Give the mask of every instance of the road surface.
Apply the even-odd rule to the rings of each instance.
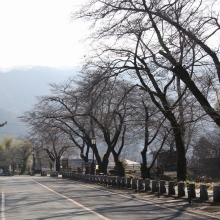
[[[136,198],[125,191],[118,191],[95,185],[78,182],[60,178],[29,176],[16,176],[12,177],[0,177],[1,209],[1,220],[26,220],[35,219],[39,220],[50,219],[59,219],[91,220],[126,219],[124,220],[161,219],[185,219],[183,220],[191,219],[195,220],[200,219],[207,219],[207,216],[200,215],[193,213],[187,212],[183,206],[169,207],[165,204],[156,204],[149,199],[145,200]]]

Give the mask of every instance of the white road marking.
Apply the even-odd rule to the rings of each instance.
[[[7,219],[5,217],[5,197],[4,192],[2,192],[1,201],[1,219],[3,220]]]
[[[104,220],[110,220],[110,219],[94,211],[87,207],[86,207],[72,199],[70,199],[70,198],[59,193],[44,185],[40,183],[35,180],[32,181],[34,181],[48,190],[64,198],[78,206],[88,211]]]
[[[134,198],[128,195],[124,195],[119,193],[120,192],[113,192],[103,189],[97,188],[93,186],[90,186],[86,184],[80,183],[83,185],[87,187],[87,188],[91,188],[96,190],[99,191],[107,192],[107,193],[116,195],[121,197],[128,198],[132,200],[138,201],[142,203],[145,203],[157,206],[158,207],[162,207],[160,208],[167,209],[173,211],[178,211],[177,209],[169,207],[170,206],[166,204],[164,205],[157,204],[146,199],[147,200],[143,199]],[[195,217],[199,217],[202,219],[207,219],[207,217],[209,217],[215,219],[219,219],[218,217],[204,213],[200,214],[200,216],[196,213],[195,213],[188,211],[189,212],[184,212],[184,214]],[[71,181],[77,183],[79,183],[76,181]],[[61,181],[63,180],[62,178]],[[109,218],[104,218],[107,219]]]

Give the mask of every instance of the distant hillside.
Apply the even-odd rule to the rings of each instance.
[[[12,70],[8,72],[0,72],[0,123],[6,121],[9,123],[0,129],[0,141],[4,134],[19,135],[24,134],[25,130],[26,130],[25,126],[21,124],[17,118],[19,116],[25,111],[28,111],[33,105],[36,101],[35,97],[37,96],[49,94],[50,90],[49,83],[60,83],[66,80],[70,77],[76,77],[78,68],[68,69],[58,69],[47,67],[32,67],[34,68],[23,70]]]

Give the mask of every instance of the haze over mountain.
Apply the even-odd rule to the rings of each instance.
[[[7,134],[9,135],[18,136],[24,135],[27,130],[25,125],[20,122],[17,117],[22,115],[26,111],[30,110],[33,106],[36,101],[36,96],[45,95],[50,94],[50,83],[61,83],[66,80],[70,77],[76,77],[79,68],[63,68],[39,67],[34,67],[32,68],[24,68],[16,69],[6,72],[0,72],[0,123],[7,121],[7,123],[5,126],[0,128],[0,140],[2,140],[3,136]]]

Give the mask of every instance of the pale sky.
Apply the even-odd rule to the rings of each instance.
[[[74,11],[77,5],[85,0],[68,0],[0,0],[0,69],[5,69],[20,66],[61,66],[75,66],[79,65],[85,51],[83,44],[79,41],[85,36],[88,25],[78,21],[71,21],[70,17],[70,13]]]

